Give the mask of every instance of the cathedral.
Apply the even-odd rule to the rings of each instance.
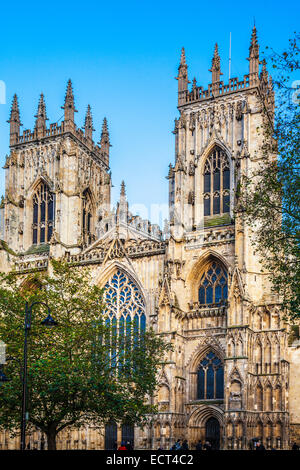
[[[268,276],[262,269],[251,242],[252,230],[235,210],[241,174],[250,174],[260,163],[262,138],[256,130],[262,124],[264,113],[274,116],[274,92],[265,62],[260,61],[256,27],[253,27],[248,58],[249,69],[242,79],[230,78],[226,85],[221,79],[220,55],[216,44],[211,65],[211,82],[206,89],[189,80],[185,52],[182,48],[178,73],[178,116],[174,125],[175,161],[170,164],[167,177],[169,186],[169,226],[162,232],[160,227],[130,212],[123,182],[116,210],[111,205],[110,140],[108,122],[104,119],[99,143],[94,142],[92,112],[88,105],[83,128],[75,124],[75,103],[71,80],[67,85],[63,121],[49,125],[44,96],[40,95],[34,129],[20,132],[21,120],[17,95],[13,99],[10,117],[10,152],[5,161],[6,185],[0,211],[0,271],[14,271],[22,284],[36,272],[48,272],[50,258],[61,258],[77,266],[88,267],[92,281],[105,289],[105,301],[110,317],[119,323],[127,314],[138,315],[141,324],[153,327],[157,334],[173,344],[173,349],[159,373],[159,387],[153,399],[159,410],[144,429],[109,422],[102,431],[86,427],[79,430],[65,429],[57,437],[57,449],[110,449],[115,441],[131,440],[135,449],[169,449],[177,439],[187,439],[192,450],[198,441],[209,440],[215,449],[249,449],[257,438],[268,448],[288,449],[294,441],[300,443],[300,407],[299,390],[300,340],[291,336],[290,326],[284,321],[279,298],[272,291]],[[19,443],[5,432],[0,435],[0,449],[18,448]],[[38,448],[44,437],[37,431],[26,437],[31,446]]]

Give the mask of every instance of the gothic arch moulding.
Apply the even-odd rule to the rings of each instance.
[[[231,270],[228,262],[224,256],[213,250],[209,250],[204,254],[194,263],[189,272],[186,278],[186,283],[185,281],[186,286],[190,288],[190,297],[193,302],[198,302],[198,290],[201,276],[203,272],[208,266],[208,265],[214,261],[221,264],[222,267],[226,270],[229,276]]]
[[[219,422],[220,426],[223,426],[224,417],[223,412],[220,408],[214,405],[199,405],[199,407],[198,407],[192,411],[191,415],[190,415],[188,423],[189,427],[200,427],[205,426],[206,421],[210,418],[212,417],[216,418]]]
[[[103,288],[108,281],[118,270],[124,273],[136,286],[138,288],[143,300],[145,306],[145,310],[146,316],[148,316],[149,308],[149,300],[142,285],[137,276],[135,272],[128,266],[123,264],[116,260],[113,260],[106,265],[105,269],[101,271],[95,279],[94,283],[102,288]]]
[[[203,174],[206,160],[214,149],[214,148],[218,147],[225,152],[226,156],[228,157],[230,166],[230,170],[232,170],[232,153],[231,151],[222,139],[216,132],[213,132],[213,134],[210,139],[203,151],[201,155],[200,162],[199,166],[198,164],[198,170],[199,168],[201,174]]]
[[[27,191],[26,198],[27,200],[31,200],[35,192],[39,186],[40,184],[44,184],[48,186],[49,190],[54,193],[54,185],[53,181],[49,178],[48,174],[42,174],[44,175],[39,175],[32,183],[29,187]]]

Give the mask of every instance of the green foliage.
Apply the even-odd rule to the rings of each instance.
[[[55,436],[67,426],[78,427],[89,422],[98,427],[107,421],[113,419],[120,422],[143,423],[147,414],[156,410],[149,403],[148,396],[153,394],[157,385],[157,371],[165,353],[169,348],[151,329],[140,335],[131,324],[131,335],[124,339],[103,320],[102,290],[92,284],[87,272],[82,269],[72,268],[66,263],[52,260],[53,275],[49,276],[35,275],[22,289],[18,286],[17,277],[12,274],[1,276],[0,289],[0,337],[7,345],[8,360],[4,371],[10,381],[0,388],[0,427],[17,432],[20,425],[22,386],[22,370],[24,331],[24,312],[25,300],[29,303],[43,301],[50,307],[52,316],[59,324],[49,330],[40,324],[47,315],[45,306],[38,304],[33,307],[33,318],[28,340],[28,398],[29,426],[37,427],[47,434],[48,440],[55,448]]]
[[[274,291],[281,296],[287,319],[299,318],[300,312],[300,252],[299,248],[300,238],[300,163],[299,155],[300,145],[300,107],[299,100],[295,99],[295,89],[291,87],[293,76],[298,79],[297,72],[299,68],[299,34],[295,33],[295,37],[290,40],[289,47],[281,54],[271,53],[269,60],[275,76],[273,81],[276,93],[275,120],[269,112],[265,113],[263,126],[257,130],[263,138],[263,142],[260,152],[261,163],[255,172],[248,176],[243,176],[240,195],[238,199],[238,211],[243,212],[245,219],[253,227],[255,235],[253,242],[256,250],[261,256],[263,268],[270,272]],[[262,98],[262,107],[264,103]]]

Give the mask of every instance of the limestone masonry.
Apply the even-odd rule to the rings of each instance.
[[[220,58],[216,44],[211,66],[212,82],[205,90],[193,80],[190,88],[184,48],[182,50],[177,79],[179,119],[175,119],[175,162],[169,166],[169,230],[162,235],[161,228],[129,212],[124,182],[116,212],[111,207],[110,141],[107,122],[104,118],[99,144],[93,142],[93,122],[90,105],[87,110],[83,130],[77,127],[74,120],[75,108],[72,83],[68,82],[64,105],[64,121],[48,125],[44,95],[40,96],[34,129],[20,132],[21,121],[17,95],[13,99],[10,117],[10,155],[5,159],[6,185],[0,211],[0,271],[15,270],[23,284],[34,272],[48,270],[50,257],[64,259],[79,266],[88,266],[94,283],[116,294],[119,300],[116,309],[110,302],[110,295],[106,296],[107,307],[117,322],[130,311],[137,315],[141,324],[148,324],[175,346],[160,374],[160,387],[154,399],[160,409],[152,426],[141,429],[109,422],[103,433],[91,428],[65,430],[58,435],[58,448],[99,449],[112,447],[115,440],[134,440],[134,448],[169,448],[179,438],[187,438],[192,449],[199,440],[209,439],[216,449],[248,449],[254,437],[262,439],[266,447],[287,448],[296,440],[300,445],[300,341],[290,341],[290,326],[283,322],[280,301],[271,291],[270,284],[251,245],[251,231],[239,213],[234,217],[236,190],[241,174],[250,173],[259,163],[262,138],[257,131],[263,120],[263,112],[274,114],[274,94],[271,79],[264,64],[259,61],[259,47],[254,26],[249,51],[249,73],[240,80],[232,77],[226,85],[221,80]],[[10,438],[8,432],[0,434],[0,449],[18,448],[18,440]],[[32,448],[40,446],[42,435],[38,430],[28,437]],[[121,294],[125,287],[130,294],[125,303]]]

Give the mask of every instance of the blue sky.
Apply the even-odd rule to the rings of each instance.
[[[174,141],[172,132],[177,110],[177,83],[174,79],[177,73],[181,47],[185,46],[190,80],[196,75],[198,85],[206,86],[211,80],[209,70],[215,42],[218,41],[224,82],[228,81],[229,32],[232,34],[232,75],[241,77],[249,71],[247,57],[252,26],[255,18],[261,50],[268,45],[279,51],[283,49],[298,26],[300,9],[299,2],[294,1],[284,4],[278,1],[227,2],[221,1],[207,2],[159,1],[122,1],[54,2],[7,2],[1,6],[1,28],[0,79],[6,83],[6,104],[0,104],[0,194],[4,194],[4,159],[8,151],[9,127],[7,123],[12,97],[16,91],[19,99],[23,129],[32,128],[40,92],[45,94],[49,124],[62,117],[62,106],[68,77],[72,79],[77,109],[76,124],[82,126],[87,105],[91,104],[95,126],[94,138],[98,141],[104,115],[108,119],[111,141],[111,165],[113,184],[113,201],[117,201],[121,180],[125,179],[128,199],[131,204],[143,204],[149,207],[151,203],[161,204],[168,201],[168,183],[166,179],[168,164],[174,160]]]

